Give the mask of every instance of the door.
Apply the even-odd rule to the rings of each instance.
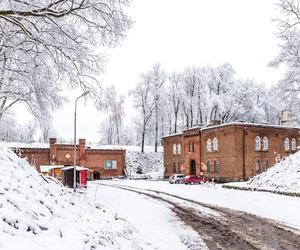
[[[191,160],[190,167],[190,175],[196,175],[196,161],[195,160]]]

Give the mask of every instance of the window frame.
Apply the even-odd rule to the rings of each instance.
[[[213,140],[209,139],[208,138],[206,148],[208,152],[212,152],[212,141]]]
[[[291,150],[295,151],[296,149],[297,151],[297,146],[296,139],[294,138],[292,138],[291,143]]]
[[[172,147],[172,152],[175,157],[177,154],[177,147],[175,143],[174,143]]]
[[[117,160],[104,160],[104,169],[107,170],[116,170],[117,168]],[[108,162],[111,162],[111,166],[112,167],[108,168],[106,163]]]
[[[219,149],[219,142],[218,138],[215,137],[212,141],[212,147],[213,151],[218,151]]]
[[[177,146],[177,155],[181,155],[182,151],[182,147],[180,143],[178,143]]]
[[[264,151],[268,151],[269,149],[269,140],[265,135],[263,138],[263,143],[262,143],[263,145],[263,149]]]
[[[255,139],[255,149],[256,151],[260,151],[261,149],[261,138],[258,136],[256,136]]]
[[[290,149],[290,142],[289,138],[285,138],[284,141],[284,149],[285,151],[289,151]]]

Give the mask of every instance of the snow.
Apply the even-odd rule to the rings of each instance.
[[[117,185],[127,186],[166,192],[172,194],[189,199],[209,204],[233,209],[246,212],[277,221],[281,223],[300,230],[300,215],[299,211],[300,203],[300,198],[264,192],[234,190],[222,188],[222,186],[217,184],[215,185],[210,184],[206,185],[194,185],[174,184],[170,184],[166,181],[129,180],[117,180],[113,181],[102,181],[100,182]]]
[[[126,169],[127,177],[135,179],[162,179],[164,175],[163,158],[163,153],[161,152],[148,152],[144,153],[132,151],[127,151],[126,154]],[[142,171],[139,175],[138,170]]]
[[[35,168],[30,166],[25,160],[20,158],[10,150],[0,146],[0,249],[20,249],[20,245],[24,249],[32,250],[37,249],[124,249],[142,249],[137,247],[141,244],[137,239],[131,225],[126,221],[115,219],[115,213],[98,202],[94,197],[90,197],[88,191],[89,190],[74,194],[71,190],[64,187],[57,181],[52,178],[47,178],[39,175]]]
[[[150,249],[148,250],[157,249],[172,249],[176,250],[187,249],[185,242],[189,242],[189,244],[196,242],[195,246],[189,249],[206,249],[205,245],[196,232],[182,223],[177,221],[173,213],[170,209],[171,207],[159,201],[132,192],[105,186],[100,186],[95,183],[91,185],[90,194],[100,200],[109,208],[119,212],[116,216],[122,220],[130,221],[133,226],[133,230],[139,233],[139,241],[143,241],[145,244],[143,249]]]
[[[291,193],[295,193],[300,194],[300,152],[289,155],[287,158],[281,161],[266,171],[254,177],[247,182],[237,183],[228,183],[227,186],[232,186],[252,189],[263,190],[267,190],[275,192]]]

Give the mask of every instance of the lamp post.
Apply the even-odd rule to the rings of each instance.
[[[74,177],[73,184],[74,192],[76,192],[76,163],[77,165],[76,158],[76,117],[77,105],[77,101],[82,97],[87,96],[85,95],[89,94],[89,91],[86,91],[78,97],[76,98],[75,103],[74,120],[74,165],[73,163],[74,167],[74,175],[73,179]]]

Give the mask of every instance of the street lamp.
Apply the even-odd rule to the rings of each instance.
[[[88,91],[86,91],[78,97],[76,98],[75,103],[74,120],[74,177],[73,184],[74,192],[76,192],[76,163],[77,165],[76,160],[76,116],[77,106],[77,102],[80,98],[85,96],[91,92]]]

